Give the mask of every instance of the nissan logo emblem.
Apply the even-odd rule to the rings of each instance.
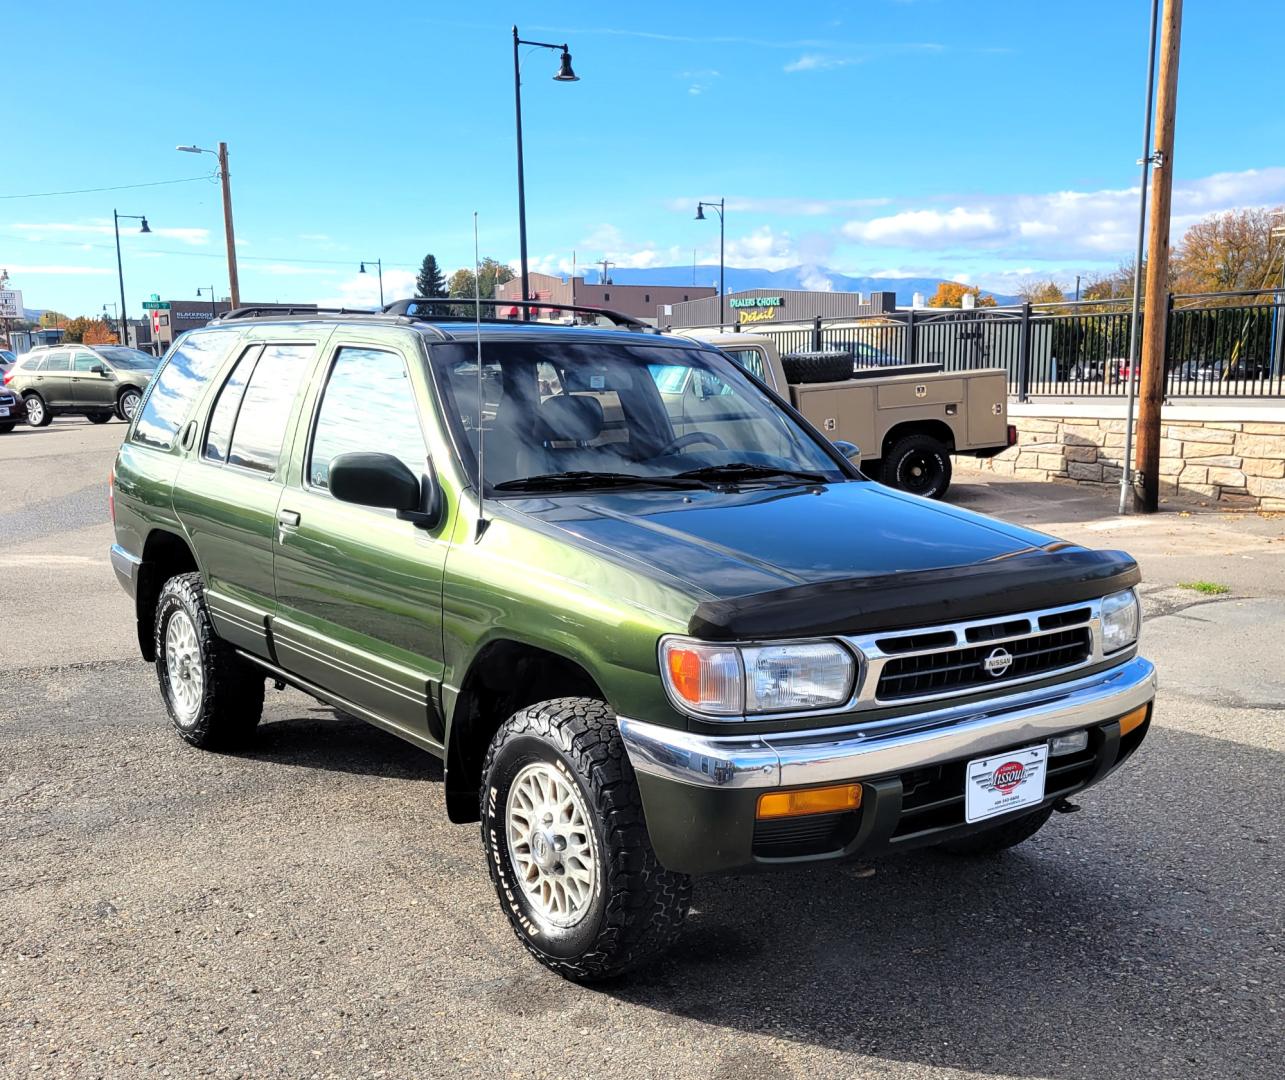
[[[982,663],[983,669],[994,678],[1002,675],[1009,669],[1013,662],[1013,656],[1008,650],[1002,647],[997,647],[990,652]]]

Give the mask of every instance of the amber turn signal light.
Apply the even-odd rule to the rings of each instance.
[[[827,787],[765,793],[759,798],[756,816],[761,819],[847,811],[859,809],[862,801],[862,784],[847,784]]]
[[[1122,716],[1119,720],[1120,734],[1122,738],[1141,725],[1148,717],[1149,705],[1143,705]]]

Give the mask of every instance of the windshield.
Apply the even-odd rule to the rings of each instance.
[[[787,415],[724,356],[711,350],[591,341],[494,342],[483,343],[481,425],[485,427],[484,469],[488,491],[553,490],[569,488],[842,481],[851,478],[819,442]],[[475,474],[479,421],[476,343],[432,346],[434,370],[470,474]]]
[[[100,347],[97,351],[115,367],[128,370],[153,371],[158,363],[158,359],[138,350],[116,346],[118,347]]]

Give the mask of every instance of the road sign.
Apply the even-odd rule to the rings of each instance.
[[[7,319],[24,319],[22,292],[18,290],[0,290],[0,318]]]
[[[170,302],[154,301],[145,301],[141,304],[144,310],[169,310],[171,306]]]

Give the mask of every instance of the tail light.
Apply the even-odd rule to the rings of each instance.
[[[3,385],[8,386],[14,377],[14,369],[11,367],[4,372],[3,377]]]
[[[1018,433],[1015,425],[1009,424],[1011,425],[1007,425],[1007,446],[1011,447],[1017,444],[1018,440]]]

